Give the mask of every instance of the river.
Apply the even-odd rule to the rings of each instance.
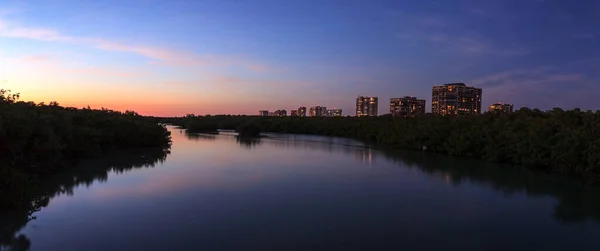
[[[83,167],[47,180],[41,193],[41,210],[33,214],[35,219],[28,221],[25,213],[0,216],[0,229],[20,238],[32,250],[90,251],[101,250],[407,250],[600,250],[600,189],[596,186],[583,186],[579,182],[507,165],[491,164],[476,160],[450,157],[430,153],[378,150],[349,139],[302,135],[268,134],[257,140],[239,140],[233,133],[209,134],[188,134],[182,130],[171,127],[173,142],[170,152],[154,151],[135,151],[84,163]]]

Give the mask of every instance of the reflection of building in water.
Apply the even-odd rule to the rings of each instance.
[[[303,148],[313,150],[320,150],[330,152],[343,152],[349,156],[355,154],[355,149],[358,147],[363,147],[364,143],[351,139],[309,135],[296,135],[274,134],[265,134],[269,136],[261,139],[261,144],[265,144],[274,145],[278,147],[291,149],[298,148]]]
[[[361,161],[361,162],[371,164],[373,160],[373,153],[372,149],[368,148],[356,148],[355,151],[355,156],[356,160]]]

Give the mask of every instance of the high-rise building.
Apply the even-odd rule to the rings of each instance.
[[[333,117],[341,117],[342,115],[342,109],[334,109],[331,111],[333,111],[332,113]]]
[[[328,110],[325,111],[325,115],[323,116],[330,117],[341,117],[342,115],[342,109],[334,109],[336,108]]]
[[[274,116],[281,116],[279,117],[287,116],[287,111],[285,110],[276,110],[274,114]]]
[[[314,117],[318,117],[323,116],[325,115],[326,107],[320,106],[315,106],[310,108],[310,116]]]
[[[410,117],[425,114],[425,100],[418,99],[415,97],[405,96],[401,98],[390,98],[390,114],[393,116],[401,116]]]
[[[307,109],[306,107],[301,107],[297,109],[298,113],[298,116],[302,117],[306,117],[306,113]]]
[[[511,104],[496,103],[489,106],[488,111],[489,112],[498,112],[509,113],[513,112],[513,105]]]
[[[376,97],[368,97],[358,96],[356,100],[356,115],[357,117],[364,116],[377,116],[378,114],[378,98]]]
[[[442,115],[481,114],[482,89],[468,86],[463,83],[451,83],[440,86],[434,86],[432,89],[432,113]]]
[[[269,111],[265,110],[260,110],[259,112],[259,116],[269,116]]]
[[[290,110],[290,116],[297,117],[298,115],[298,110]]]

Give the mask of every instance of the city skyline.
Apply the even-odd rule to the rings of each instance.
[[[442,85],[433,86],[432,89],[431,113],[435,114],[444,115],[478,114],[482,114],[482,89],[467,85],[463,83],[450,83]]]
[[[309,107],[319,104],[340,108],[350,116],[355,108],[355,95],[379,97],[380,115],[389,109],[386,99],[408,95],[422,98],[431,105],[431,86],[459,82],[485,90],[483,109],[499,101],[512,104],[515,110],[526,107],[548,110],[554,107],[598,110],[600,106],[596,96],[600,95],[600,32],[596,29],[600,18],[600,1],[578,1],[574,2],[547,0],[509,1],[369,1],[365,0],[337,1],[308,0],[291,4],[269,0],[245,1],[129,1],[121,3],[66,0],[58,2],[9,0],[0,3],[0,88],[20,93],[23,101],[47,102],[54,101],[66,106],[134,110],[144,115],[165,116],[182,116],[186,114],[255,114],[260,109],[292,109],[288,103]]]
[[[379,112],[378,105],[379,107],[378,97],[373,96],[369,97],[365,96],[361,96],[359,95],[356,99],[355,116],[359,117],[362,116],[377,116],[379,115],[378,110]]]
[[[391,98],[389,104],[390,102],[390,107],[389,114],[393,116],[398,116],[411,117],[420,115],[424,115],[426,112],[426,104],[425,100],[417,97],[409,96],[405,96],[400,98]]]

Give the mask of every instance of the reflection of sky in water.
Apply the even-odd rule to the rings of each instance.
[[[75,189],[73,196],[60,196],[51,201],[50,206],[37,213],[38,219],[30,223],[23,232],[32,239],[34,250],[172,250],[190,249],[265,250],[271,249],[289,250],[287,243],[299,243],[312,251],[317,247],[331,250],[340,247],[334,243],[345,242],[358,250],[381,250],[388,246],[408,249],[457,247],[461,250],[517,250],[510,243],[519,243],[521,247],[543,249],[600,243],[600,230],[597,224],[562,225],[553,218],[557,200],[551,196],[532,197],[529,193],[515,192],[508,195],[492,185],[466,170],[483,170],[487,167],[480,162],[453,159],[419,152],[393,155],[372,149],[359,142],[346,139],[301,135],[267,134],[247,147],[232,134],[218,135],[191,135],[175,130],[172,135],[174,144],[166,161],[151,168],[137,170],[120,174],[110,173],[106,182]]]

